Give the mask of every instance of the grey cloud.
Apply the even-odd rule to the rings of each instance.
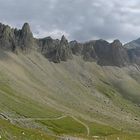
[[[25,22],[29,22],[31,25],[34,34],[39,37],[47,36],[51,35],[59,38],[62,34],[66,34],[67,37],[72,40],[74,39],[82,41],[93,39],[102,38],[108,40],[112,40],[117,38],[125,42],[135,39],[140,37],[140,21],[139,17],[140,13],[140,4],[139,0],[125,0],[121,1],[115,0],[83,0],[26,0],[22,1],[16,0],[0,0],[0,16],[1,22],[7,23],[15,27],[21,28],[22,24]]]

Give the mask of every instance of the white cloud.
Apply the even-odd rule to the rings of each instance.
[[[59,39],[61,35],[64,34],[70,39],[76,39],[82,41],[93,39],[102,38],[108,40],[112,40],[117,38],[125,42],[140,37],[140,27],[139,25],[140,21],[139,17],[140,13],[140,0],[124,0],[120,1],[116,0],[75,0],[32,0],[26,0],[22,1],[16,0],[0,0],[0,20],[5,22],[14,26],[21,27],[24,22],[29,22],[35,35],[40,37],[51,36]]]
[[[34,36],[38,38],[42,38],[47,36],[51,36],[53,38],[57,39],[61,39],[62,35],[65,35],[65,37],[69,38],[69,34],[64,31],[57,29],[53,29],[50,31],[46,31],[39,26],[36,28],[35,34],[34,32]]]

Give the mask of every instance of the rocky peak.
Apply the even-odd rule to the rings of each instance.
[[[61,37],[61,38],[59,47],[62,48],[69,48],[69,44],[68,41],[64,35]]]
[[[10,28],[10,26],[6,25],[0,24],[0,47],[4,49],[5,50],[13,50],[15,36],[14,33],[14,29]]]
[[[67,40],[65,36],[63,35],[61,38],[62,43],[63,42],[67,42]]]
[[[34,41],[32,33],[30,29],[30,27],[28,23],[25,23],[22,28],[21,30],[14,29],[7,25],[0,24],[0,44],[1,48],[10,50],[15,51],[22,50],[26,51],[33,46],[34,46]]]
[[[24,24],[21,30],[21,38],[33,38],[33,35],[30,29],[30,27],[28,23],[24,23]]]
[[[5,25],[1,23],[0,24],[0,31],[1,35],[4,29],[7,25]]]
[[[123,46],[121,42],[119,40],[115,40],[111,43],[112,47],[122,47]]]
[[[98,64],[105,66],[105,65],[108,66],[119,66],[119,67],[127,65],[129,62],[129,60],[127,52],[125,49],[124,47],[123,49],[122,43],[118,40],[114,40],[113,43],[110,43],[104,40],[100,39],[100,40],[91,41],[87,43],[84,44],[83,52],[84,58],[84,59],[89,61],[94,60],[96,60]]]
[[[34,46],[34,42],[33,35],[30,29],[30,27],[28,23],[25,23],[22,28],[20,32],[21,32],[19,38],[19,44],[21,48],[24,52],[26,52],[30,51],[33,46]]]
[[[95,41],[90,41],[85,43],[84,42],[82,51],[83,59],[86,61],[96,61],[97,60],[97,56],[95,52],[95,47],[94,49],[95,45]]]
[[[27,34],[31,33],[32,34],[30,29],[30,25],[28,23],[24,23],[24,24],[22,28],[22,33],[26,33]]]
[[[61,61],[66,61],[68,59],[72,58],[72,52],[70,48],[70,46],[67,39],[66,39],[64,35],[63,35],[60,42],[59,46],[57,48],[57,54],[59,57]]]
[[[43,40],[48,40],[52,41],[53,40],[52,37],[48,36],[48,37],[43,38]]]
[[[115,66],[121,66],[119,67],[124,66],[125,66],[129,64],[129,57],[127,51],[123,46],[121,42],[118,40],[114,40],[113,43],[110,44],[111,48],[111,52],[112,56],[113,64],[117,65]]]
[[[59,63],[61,61],[66,61],[68,59],[72,58],[72,52],[70,48],[70,46],[67,39],[66,39],[64,35],[63,35],[61,39],[62,40],[55,39],[57,40],[50,38],[52,37],[48,37],[40,40],[40,44],[42,44],[41,47],[41,53],[51,61],[56,62],[54,63]]]
[[[73,42],[72,40],[69,44],[73,54],[76,55],[80,55],[82,53],[83,45],[82,43],[78,43],[75,39]]]

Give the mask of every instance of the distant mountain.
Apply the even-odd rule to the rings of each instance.
[[[137,39],[132,41],[124,45],[124,47],[128,48],[129,49],[140,48],[140,38]]]
[[[129,58],[132,64],[135,64],[133,63],[140,65],[140,38],[137,38],[139,39],[130,42],[124,45],[125,48],[127,48],[127,53],[128,51]]]

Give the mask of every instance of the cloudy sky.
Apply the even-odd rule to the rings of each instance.
[[[0,21],[3,23],[8,24],[14,27],[21,28],[22,24],[25,22],[31,23],[30,24],[33,32],[35,36],[40,37],[51,36],[55,38],[59,38],[63,34],[71,40],[75,39],[79,41],[82,41],[101,38],[110,41],[114,39],[120,39],[123,43],[140,37],[140,0],[0,0]]]

